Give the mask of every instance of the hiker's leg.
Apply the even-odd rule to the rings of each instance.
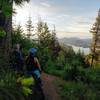
[[[34,75],[32,75],[35,81],[35,89],[36,93],[40,95],[41,99],[41,100],[45,100],[45,96],[42,88],[42,83],[41,78],[37,78],[37,76],[33,74]]]
[[[37,86],[36,87],[38,90],[38,94],[40,94],[41,100],[45,100],[45,96],[43,91],[41,78],[38,78],[36,82],[37,82]]]

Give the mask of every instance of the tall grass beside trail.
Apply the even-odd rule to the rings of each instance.
[[[97,91],[97,90],[92,87],[94,86],[91,87],[86,84],[84,84],[84,83],[80,81],[80,82],[71,81],[67,81],[66,83],[66,81],[58,80],[58,82],[57,80],[55,84],[58,86],[59,92],[59,96],[60,94],[62,99],[63,98],[62,100],[100,100],[97,98],[100,98],[100,91]]]
[[[60,79],[54,83],[59,87],[59,93],[63,99],[64,100],[68,100],[66,99],[71,100],[98,100],[99,97],[100,99],[100,68],[85,68],[79,67],[81,68],[74,69],[74,70],[70,68],[68,69],[66,69],[66,71],[64,73],[58,75],[62,75],[63,74],[63,76],[62,76],[64,80],[60,80]]]
[[[19,100],[17,99],[21,100],[25,100],[25,97],[21,89],[17,84],[16,81],[17,79],[15,73],[11,70],[5,70],[7,71],[3,70],[0,72],[0,100]]]
[[[29,87],[32,85],[34,85],[34,81],[32,77],[24,76],[20,76],[13,71],[14,70],[9,69],[8,70],[4,71],[6,70],[2,70],[0,73],[0,100],[33,100],[31,99],[30,99],[29,95],[31,96],[33,92],[32,88]],[[34,95],[33,96],[34,98]]]

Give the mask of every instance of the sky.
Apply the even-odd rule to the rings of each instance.
[[[57,36],[59,38],[69,37],[86,38],[91,38],[92,36],[93,35],[89,32],[92,26],[95,21],[96,16],[97,18],[98,11],[100,7],[100,0],[30,0],[30,3],[24,3],[22,7],[14,6],[14,7],[16,10],[17,14],[14,15],[13,19],[14,23],[19,24],[21,24],[24,28],[25,26],[25,24],[28,19],[29,16],[31,16],[34,27],[38,21],[39,17],[45,22],[47,22],[50,29],[51,30],[53,30],[54,24],[56,28]]]

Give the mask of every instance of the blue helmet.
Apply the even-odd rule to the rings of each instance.
[[[34,57],[36,55],[37,51],[37,49],[35,48],[31,48],[30,50],[29,48],[29,53],[33,55]]]

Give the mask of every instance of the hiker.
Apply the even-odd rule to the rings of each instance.
[[[29,54],[26,60],[26,64],[27,74],[32,76],[34,78],[35,82],[35,87],[36,91],[41,92],[42,96],[43,99],[40,100],[44,100],[44,94],[42,88],[42,84],[40,76],[41,78],[41,74],[42,70],[38,60],[36,56],[37,50],[38,49],[32,48],[29,50]]]
[[[23,72],[24,62],[24,61],[21,49],[22,49],[20,44],[16,44],[13,51],[12,56],[13,67],[16,72],[18,73],[22,73]]]

